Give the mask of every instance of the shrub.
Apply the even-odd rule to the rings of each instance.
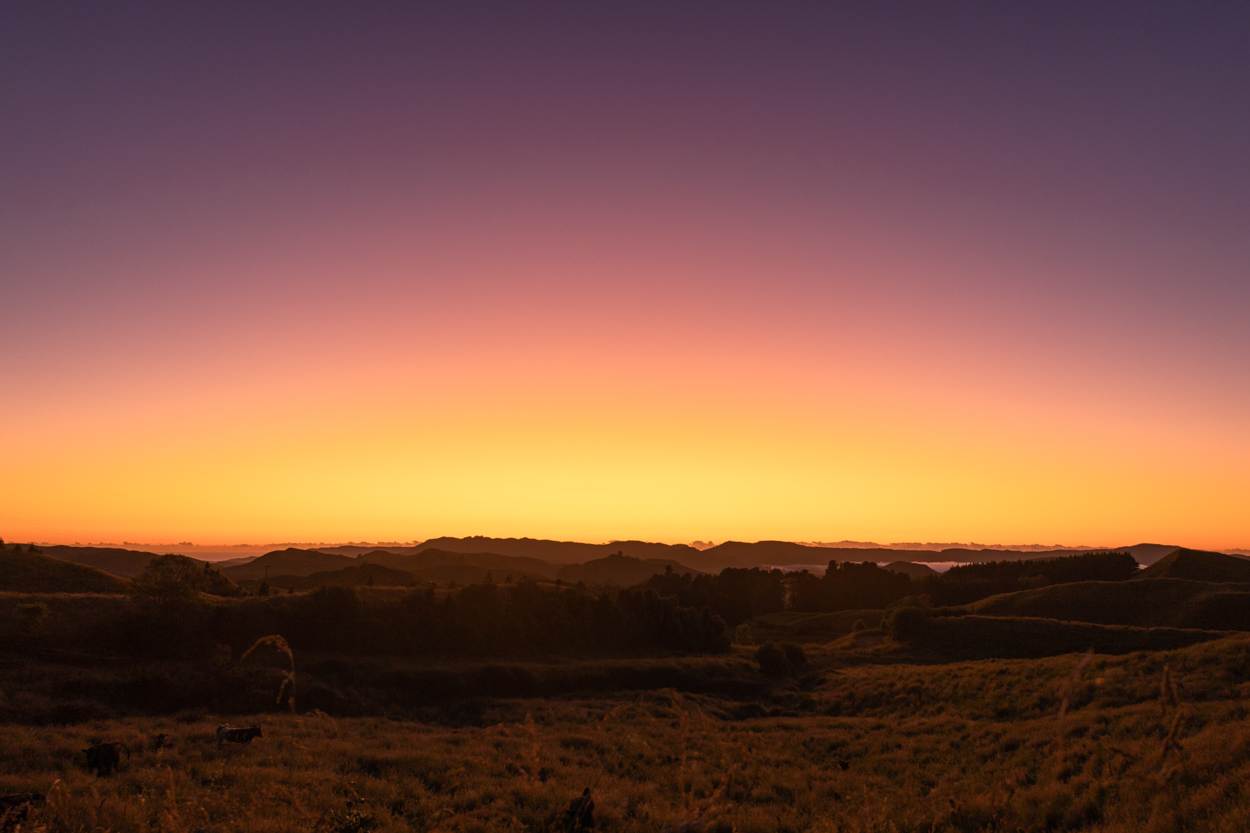
[[[786,651],[775,643],[769,642],[760,646],[755,655],[761,673],[772,678],[782,678],[790,675],[791,668]]]
[[[930,621],[930,612],[920,607],[901,607],[892,610],[887,616],[884,622],[884,627],[889,636],[898,642],[911,642],[920,637],[928,626]]]
[[[800,645],[793,643],[786,643],[782,647],[786,659],[792,673],[796,673],[805,670],[809,664],[804,650]]]
[[[165,555],[153,558],[141,574],[135,578],[133,586],[134,592],[142,596],[165,599],[182,598],[191,598],[200,593],[228,596],[238,595],[238,588],[213,565],[178,555]]]

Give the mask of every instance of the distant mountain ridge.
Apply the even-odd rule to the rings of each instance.
[[[855,546],[815,544],[771,540],[751,542],[728,541],[701,549],[688,545],[629,540],[601,544],[528,538],[468,537],[436,537],[418,544],[373,546],[350,544],[312,548],[287,547],[257,556],[246,556],[213,562],[234,581],[256,580],[266,576],[294,575],[301,576],[351,567],[360,559],[430,577],[426,580],[469,582],[479,580],[491,571],[549,579],[557,578],[562,567],[582,565],[618,554],[639,560],[670,562],[682,568],[702,572],[717,572],[728,567],[738,568],[788,566],[820,568],[832,561],[907,562],[918,565],[940,562],[972,563],[1053,557],[1091,551],[1087,548],[1015,549],[950,547],[943,549],[904,549],[893,546]],[[89,567],[123,578],[133,578],[142,573],[158,553],[120,548],[47,545],[40,550],[49,558]],[[1110,549],[1131,554],[1142,566],[1149,566],[1184,548],[1166,544],[1142,543]]]

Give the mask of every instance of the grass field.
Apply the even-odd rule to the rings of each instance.
[[[1245,830],[1250,823],[1250,731],[1246,730],[1250,639],[1234,637],[1178,650],[1117,656],[1069,655],[1036,660],[986,660],[935,665],[896,661],[843,666],[835,653],[814,655],[812,674],[748,698],[665,690],[623,693],[570,691],[559,697],[495,699],[468,726],[436,711],[422,721],[270,712],[229,719],[235,723],[257,722],[265,734],[248,746],[218,749],[212,735],[218,716],[198,712],[38,727],[8,723],[0,734],[0,793],[34,791],[48,795],[19,829],[57,831],[387,831],[564,830],[567,806],[588,787],[595,804],[596,830],[893,831],[1087,830],[1106,831]],[[133,751],[118,774],[100,779],[82,769],[80,751],[93,737],[120,741]],[[153,751],[150,738],[166,734],[170,747]]]

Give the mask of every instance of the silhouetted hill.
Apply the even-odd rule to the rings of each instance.
[[[223,570],[226,576],[237,582],[263,578],[267,575],[272,576],[306,576],[319,572],[330,571],[355,566],[355,560],[341,555],[326,554],[319,551],[289,548],[263,555],[245,564],[229,567]]]
[[[339,586],[355,587],[364,586],[393,587],[406,587],[414,584],[414,576],[407,571],[389,568],[380,564],[363,563],[335,570],[317,572],[306,576],[286,575],[268,578],[268,583],[273,587],[300,589],[309,589],[318,587]]]
[[[949,548],[941,550],[912,550],[878,547],[822,547],[783,541],[738,542],[730,541],[702,551],[699,558],[684,562],[704,570],[718,570],[727,567],[810,565],[825,565],[831,561],[887,563],[906,561],[915,563],[942,562],[978,563],[996,561],[1012,561],[1058,557],[1084,551],[1071,549],[1051,550],[1020,550]]]
[[[123,592],[129,587],[128,582],[118,577],[90,567],[50,558],[42,554],[23,551],[19,552],[8,546],[0,549],[0,591],[11,592],[47,592],[110,593]]]
[[[1151,565],[1180,548],[1176,545],[1145,543],[1140,543],[1131,546],[1115,548],[1119,551],[1126,552],[1133,556],[1138,563],[1147,566]]]
[[[220,569],[224,570],[233,567],[241,566],[252,562],[260,556],[253,556],[249,555],[211,562]]]
[[[639,541],[617,541],[605,544],[596,544],[524,538],[495,538],[480,536],[461,538],[445,537],[428,540],[416,547],[416,551],[434,550],[468,553],[486,553],[533,558],[557,564],[577,564],[619,553],[641,559],[666,558],[679,561],[689,566],[697,565],[702,557],[699,550],[684,544],[668,544]]]
[[[937,571],[927,565],[914,562],[901,561],[897,562],[893,562],[882,565],[883,569],[904,574],[913,579],[921,579],[932,576],[937,575]]]
[[[489,574],[498,580],[510,575],[514,578],[527,577],[538,579],[554,579],[559,571],[559,566],[531,557],[502,555],[488,552],[465,553],[429,549],[416,552],[400,553],[383,550],[377,550],[360,555],[359,560],[409,572],[419,579],[430,581],[455,581],[459,583],[469,583],[482,580]]]
[[[1031,546],[1021,548],[956,546],[912,549],[897,545],[823,546],[817,544],[770,540],[753,542],[730,541],[704,549],[681,544],[669,544],[640,541],[620,541],[604,544],[524,538],[500,538],[471,536],[434,538],[416,545],[386,545],[368,546],[353,544],[317,548],[320,552],[356,557],[382,551],[398,555],[412,555],[431,550],[471,554],[484,553],[536,559],[553,564],[577,564],[618,553],[638,558],[668,558],[700,571],[714,572],[727,567],[782,566],[795,565],[823,566],[832,561],[886,563],[904,561],[921,564],[935,562],[975,563],[1061,557],[1096,550],[1088,547],[1050,548]],[[1175,550],[1176,546],[1145,543],[1114,549],[1132,554],[1139,563],[1150,564]]]
[[[1093,581],[1062,584],[994,596],[970,604],[966,608],[974,613],[994,616],[1035,617],[1113,625],[1158,626],[1223,630],[1250,630],[1250,584],[1207,582],[1168,578],[1140,578],[1129,581]]]
[[[700,572],[671,559],[642,559],[618,553],[580,564],[565,566],[559,572],[559,579],[569,582],[584,582],[589,585],[607,585],[629,587],[642,583],[654,576],[663,574],[669,571],[683,575],[694,575]]]
[[[1140,573],[1140,578],[1170,578],[1217,582],[1250,582],[1250,559],[1219,553],[1177,548],[1170,554],[1162,558]]]
[[[133,578],[143,572],[153,559],[157,557],[155,553],[121,548],[52,545],[39,548],[42,554],[53,559],[89,567],[118,576],[126,578]]]

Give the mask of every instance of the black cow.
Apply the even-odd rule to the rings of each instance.
[[[568,809],[564,815],[562,827],[566,833],[581,833],[594,829],[595,825],[594,816],[594,803],[588,786],[580,796],[571,802]]]
[[[85,757],[87,769],[102,777],[110,775],[120,767],[123,753],[129,760],[129,750],[122,743],[102,741],[93,741],[90,746],[82,751]]]
[[[255,738],[262,737],[262,730],[259,726],[243,727],[236,727],[225,724],[217,726],[216,733],[217,744],[219,748],[225,743],[249,744]]]

